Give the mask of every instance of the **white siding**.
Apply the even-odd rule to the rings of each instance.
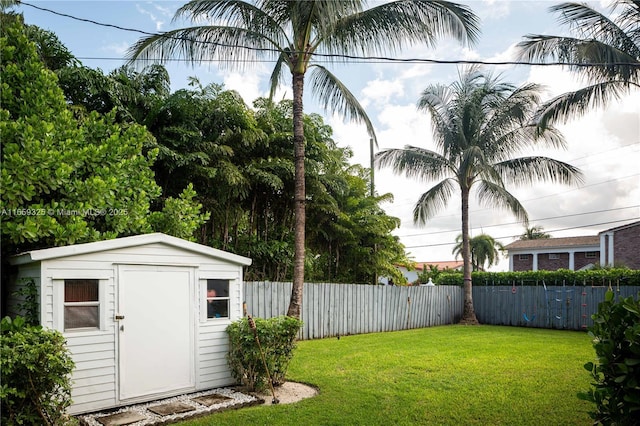
[[[225,330],[228,325],[242,316],[242,265],[166,243],[154,243],[71,255],[67,250],[64,257],[52,257],[41,261],[42,267],[38,268],[39,262],[20,264],[20,275],[38,278],[42,270],[42,280],[36,279],[36,283],[41,286],[41,301],[43,326],[59,330],[64,334],[75,365],[72,377],[73,384],[72,393],[73,404],[68,411],[73,414],[115,407],[122,405],[118,399],[118,325],[114,318],[117,307],[118,265],[160,265],[193,267],[195,271],[194,283],[195,305],[193,324],[196,335],[194,353],[195,358],[196,390],[229,385],[234,382],[227,364],[228,338]],[[98,279],[100,283],[100,317],[100,330],[64,332],[63,312],[64,308],[64,278],[89,278]],[[230,318],[220,320],[206,320],[206,311],[203,318],[200,310],[204,308],[205,295],[199,280],[209,279],[230,279]]]
[[[42,280],[36,279],[42,290],[41,299],[43,325],[63,332],[75,364],[72,393],[73,404],[68,412],[75,414],[120,406],[118,395],[118,347],[117,324],[114,318],[117,308],[117,265],[156,265],[187,266],[195,268],[194,316],[193,322],[196,335],[194,352],[195,356],[196,391],[234,384],[226,361],[229,345],[226,328],[231,322],[242,316],[242,266],[207,255],[162,243],[154,243],[140,246],[119,248],[106,251],[71,255],[66,257],[43,260],[41,269],[36,262],[20,265],[20,275],[38,278],[42,269]],[[100,281],[100,330],[64,332],[63,312],[64,308],[64,278],[94,278]],[[205,292],[199,281],[209,278],[230,279],[230,310],[228,319],[216,320],[203,320],[200,311],[205,303]]]

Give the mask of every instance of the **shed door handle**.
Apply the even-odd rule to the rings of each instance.
[[[126,317],[123,315],[115,315],[115,320],[122,320]]]

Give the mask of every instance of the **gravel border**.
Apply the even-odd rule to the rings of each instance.
[[[103,426],[97,419],[104,416],[127,412],[133,412],[145,416],[145,419],[132,423],[127,424],[127,426],[135,426],[164,425],[189,418],[202,416],[216,412],[231,409],[236,409],[248,406],[263,404],[265,401],[253,395],[249,395],[227,388],[218,388],[200,392],[181,395],[175,397],[138,404],[128,406],[116,409],[79,415],[77,417],[81,426]],[[184,413],[162,416],[154,413],[148,410],[149,407],[174,402],[179,402],[190,406],[195,409]],[[202,405],[191,399],[212,394],[219,394],[232,399],[209,406]]]

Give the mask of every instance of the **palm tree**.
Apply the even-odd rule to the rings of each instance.
[[[130,50],[130,59],[163,61],[178,57],[194,63],[215,59],[234,67],[240,67],[258,59],[272,59],[275,64],[270,80],[270,97],[274,94],[287,68],[292,76],[293,106],[293,138],[295,162],[294,210],[295,214],[295,245],[293,287],[288,315],[299,318],[302,300],[302,287],[304,279],[305,227],[305,205],[306,199],[304,173],[305,146],[303,126],[303,93],[305,77],[310,68],[311,89],[326,109],[340,113],[346,118],[365,123],[371,137],[375,139],[373,127],[365,112],[353,94],[326,68],[315,61],[345,61],[344,55],[394,53],[406,46],[418,43],[433,45],[439,36],[448,35],[462,41],[475,41],[478,31],[477,17],[467,7],[443,1],[407,0],[389,2],[366,9],[366,0],[287,1],[281,0],[257,0],[253,2],[237,0],[194,0],[179,8],[174,18],[188,17],[195,23],[212,22],[147,37],[138,41]]]
[[[570,184],[580,180],[580,171],[570,165],[550,158],[537,156],[514,158],[516,154],[531,146],[565,147],[565,141],[554,127],[542,128],[531,122],[539,102],[540,86],[528,83],[519,88],[482,73],[478,67],[472,67],[461,73],[460,80],[448,86],[434,85],[425,88],[417,106],[431,115],[435,143],[442,153],[414,146],[407,146],[403,149],[391,149],[378,152],[376,162],[380,167],[391,166],[396,173],[428,182],[443,179],[421,196],[413,210],[414,223],[423,225],[448,203],[457,188],[461,191],[462,249],[465,294],[462,323],[477,323],[472,301],[471,254],[469,238],[469,201],[471,189],[475,187],[479,201],[483,204],[508,209],[519,219],[526,223],[528,219],[524,206],[505,188],[506,183],[529,184],[536,181],[548,181]]]
[[[525,40],[518,44],[520,60],[535,61],[548,59],[568,64],[569,69],[576,72],[588,82],[588,86],[573,92],[563,94],[547,102],[541,110],[538,118],[542,124],[559,119],[566,119],[583,113],[593,106],[600,106],[628,92],[632,86],[640,87],[640,33],[638,27],[640,20],[640,2],[636,0],[615,0],[611,7],[611,18],[582,3],[563,3],[553,6],[549,10],[560,15],[559,22],[570,27],[577,37],[569,37],[549,35],[527,35]]]
[[[504,246],[488,234],[480,234],[480,235],[470,238],[469,242],[471,253],[471,258],[472,270],[477,271],[484,270],[485,264],[487,268],[497,263],[500,255],[500,252],[504,250]],[[452,251],[456,259],[463,253],[462,234],[461,234],[456,237],[456,245]]]
[[[520,240],[528,240],[543,239],[547,239],[551,237],[548,233],[544,232],[543,227],[539,226],[534,226],[532,227],[527,227],[524,233],[520,236]]]

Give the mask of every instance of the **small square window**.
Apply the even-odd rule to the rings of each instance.
[[[64,330],[83,329],[99,329],[99,281],[96,279],[66,279],[64,282]]]
[[[229,280],[211,279],[207,279],[207,292],[206,296],[207,310],[207,318],[228,318],[229,314]]]
[[[585,255],[586,258],[591,258],[591,259],[599,257],[598,256],[598,252],[594,251],[590,251],[592,252],[586,252]]]

